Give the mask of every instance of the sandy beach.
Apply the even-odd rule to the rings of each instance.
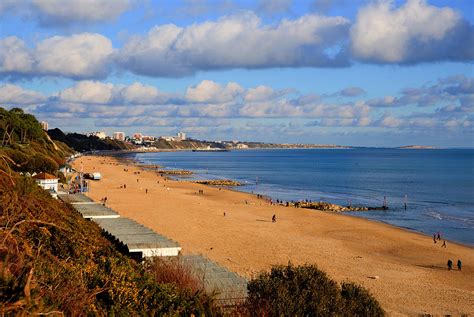
[[[313,263],[339,281],[350,280],[363,285],[371,291],[390,315],[416,315],[420,314],[447,315],[474,314],[474,249],[447,241],[447,248],[441,248],[442,241],[435,244],[431,237],[401,229],[388,225],[346,215],[270,205],[254,195],[182,181],[165,180],[154,172],[120,162],[113,157],[87,156],[77,159],[73,165],[79,170],[82,162],[84,172],[101,172],[102,180],[92,182],[91,189],[88,195],[96,201],[107,196],[107,205],[126,217],[133,219],[180,243],[185,253],[201,253],[233,271],[250,278],[260,271],[269,269],[272,265],[292,263],[296,264]],[[447,271],[447,259],[454,261],[454,270]],[[455,269],[458,258],[463,262],[462,272]],[[273,213],[277,218],[277,223],[271,223]]]

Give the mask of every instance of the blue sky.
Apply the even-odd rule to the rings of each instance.
[[[182,131],[193,137],[203,139],[232,139],[270,142],[323,143],[368,146],[394,146],[410,144],[423,144],[444,147],[472,147],[474,127],[474,4],[469,0],[410,0],[406,1],[320,0],[263,0],[257,1],[209,0],[154,1],[148,0],[5,0],[0,3],[0,107],[20,107],[64,131],[90,132],[97,131],[167,135]]]

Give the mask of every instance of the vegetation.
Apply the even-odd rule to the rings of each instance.
[[[249,282],[248,288],[249,294],[245,307],[248,314],[258,316],[383,316],[384,312],[378,302],[372,297],[368,291],[361,287],[352,283],[343,283],[341,287],[323,272],[313,265],[295,266],[290,264],[286,266],[276,266],[268,273],[262,273],[256,278]]]
[[[0,313],[9,312],[13,314],[59,311],[67,315],[120,313],[121,315],[158,314],[211,314],[213,310],[212,299],[198,289],[190,289],[173,282],[159,283],[156,277],[156,266],[143,266],[119,253],[109,241],[103,237],[98,226],[92,222],[85,220],[69,206],[53,199],[30,179],[23,177],[14,177],[14,186],[5,174],[0,176]]]
[[[40,124],[33,115],[24,113],[22,109],[14,108],[8,111],[0,107],[0,134],[2,139],[0,150],[0,170],[11,170],[19,172],[38,172],[43,171],[57,175],[57,171],[60,165],[64,164],[65,158],[71,151],[67,146],[59,142],[54,143],[42,129]]]
[[[121,254],[102,234],[100,228],[94,223],[83,219],[72,207],[54,199],[31,179],[16,172],[24,171],[31,172],[46,171],[55,175],[58,167],[71,151],[66,145],[51,140],[34,117],[23,113],[22,109],[0,110],[0,132],[3,141],[0,150],[0,314],[12,315],[60,313],[67,315],[115,315],[186,315],[215,314],[212,298],[199,289],[188,287],[184,284],[170,280],[160,281],[157,277],[157,264],[142,265]]]
[[[48,131],[49,136],[55,141],[59,141],[67,145],[76,151],[81,152],[91,151],[122,150],[132,149],[134,147],[121,141],[112,139],[100,139],[95,136],[88,136],[81,134],[76,133],[72,133],[66,134],[59,129],[55,128]]]

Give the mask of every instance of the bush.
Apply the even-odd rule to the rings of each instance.
[[[203,283],[191,272],[191,268],[178,257],[174,258],[170,258],[154,257],[146,261],[146,271],[150,273],[158,283],[168,283],[175,284],[178,289],[185,290],[189,290],[196,293],[199,292],[204,292]]]
[[[383,310],[380,305],[374,297],[364,288],[354,283],[350,282],[343,282],[342,287],[341,293],[343,304],[345,310],[352,313],[352,315],[361,316],[383,316],[384,314]]]
[[[248,313],[255,316],[370,316],[383,316],[384,313],[377,301],[363,288],[351,283],[344,283],[342,290],[337,283],[329,278],[326,273],[318,269],[313,265],[294,266],[290,264],[286,266],[277,266],[272,268],[270,273],[264,272],[248,283],[249,294],[245,306]]]

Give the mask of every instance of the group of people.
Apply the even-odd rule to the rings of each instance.
[[[433,234],[433,242],[436,243],[441,240],[441,234],[438,230],[438,232]],[[452,270],[453,266],[453,261],[450,259],[448,259],[447,266],[448,266],[448,270]],[[457,267],[458,271],[461,271],[462,267],[462,263],[460,259],[458,259],[457,263]],[[446,240],[443,240],[443,244],[440,246],[445,248],[447,247],[446,242]]]
[[[438,232],[433,234],[433,242],[436,243],[441,240],[441,235],[439,231]],[[442,245],[440,246],[446,248],[447,246],[446,241],[444,240]]]
[[[104,198],[100,198],[102,199],[100,200],[103,205],[105,206],[105,205],[107,201],[107,197],[102,197]]]
[[[448,269],[449,270],[451,270],[453,266],[453,262],[450,258],[447,263]],[[462,267],[462,263],[460,259],[458,259],[457,263],[457,267],[458,271],[461,271]]]

